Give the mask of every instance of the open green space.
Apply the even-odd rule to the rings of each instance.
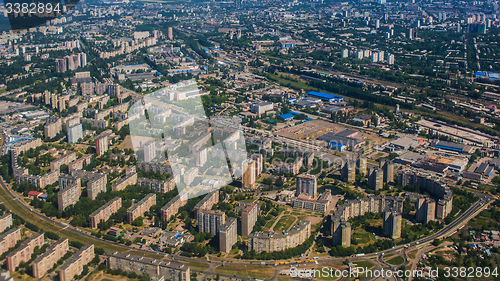
[[[274,271],[272,267],[266,266],[262,266],[240,265],[222,265],[215,268],[215,273],[229,275],[244,277],[250,278],[263,279],[269,279],[273,277]]]
[[[366,244],[374,240],[373,234],[367,232],[362,230],[359,231],[363,233],[358,233],[358,232],[352,235],[352,239],[356,239],[354,240],[360,245]]]
[[[384,259],[387,260],[389,258],[394,256],[396,254],[388,254],[384,256]]]
[[[370,262],[361,260],[362,261],[354,261],[353,263],[357,265],[357,267],[361,267],[370,269],[370,268],[374,267],[374,264]]]
[[[404,258],[400,256],[397,256],[395,257],[388,260],[387,259],[387,263],[391,264],[392,265],[400,265],[404,263]]]
[[[201,262],[192,261],[180,259],[178,260],[182,262],[188,263],[191,268],[191,269],[200,271],[204,271],[208,269],[210,267],[209,264]]]
[[[281,218],[275,226],[274,229],[275,232],[279,232],[288,230],[295,220],[295,217],[287,215],[285,215],[281,217]]]

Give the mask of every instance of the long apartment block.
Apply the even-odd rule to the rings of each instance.
[[[32,264],[32,273],[35,278],[42,278],[46,274],[48,270],[52,268],[57,262],[60,259],[66,254],[69,249],[69,240],[66,238],[62,238],[58,240],[47,249],[45,253],[44,253],[35,259]]]
[[[65,165],[63,164],[68,165],[72,162],[76,160],[76,154],[75,152],[71,152],[71,153],[66,154],[55,160],[50,163],[51,172],[52,171],[61,169],[60,168],[60,166]]]
[[[102,192],[106,192],[107,177],[106,174],[88,171],[82,170],[70,170],[71,175],[79,178],[87,182],[87,195],[91,200],[95,200],[98,194]]]
[[[77,203],[80,197],[81,193],[81,188],[79,184],[74,184],[65,188],[64,188],[58,192],[58,209],[62,211],[67,207],[73,205]]]
[[[218,203],[219,199],[219,190],[216,190],[209,193],[193,208],[194,210],[194,217],[197,218],[198,216],[198,211],[203,210],[211,210],[213,205]]]
[[[21,240],[21,228],[17,227],[19,228],[14,228],[9,230],[0,236],[0,255],[4,253],[11,248],[15,246],[18,241]]]
[[[11,213],[7,213],[0,217],[0,233],[5,231],[8,227],[12,226],[12,215]]]
[[[116,252],[106,252],[107,259],[107,267],[113,270],[118,269],[128,272],[134,272],[140,275],[147,274],[153,278],[159,278],[163,277],[165,280],[178,281],[190,281],[190,268],[185,264],[153,259],[140,256],[135,256],[128,254]]]
[[[130,225],[136,218],[143,216],[145,212],[149,211],[150,208],[156,204],[156,194],[152,193],[150,193],[140,201],[136,204],[130,207],[127,211],[127,221]]]
[[[28,262],[33,254],[35,247],[42,247],[44,243],[44,234],[40,233],[35,233],[32,237],[22,242],[20,246],[6,256],[7,268],[9,271],[14,272],[21,262]]]
[[[135,185],[137,182],[137,173],[133,172],[135,173],[131,173],[127,174],[121,178],[116,182],[112,184],[112,190],[115,191],[119,191],[124,189],[129,185]]]
[[[111,216],[111,215],[115,213],[121,208],[122,204],[122,199],[119,197],[115,197],[104,205],[95,211],[89,216],[90,226],[92,229],[96,229],[101,221],[107,221]]]
[[[72,170],[79,170],[83,169],[84,165],[87,165],[91,163],[92,161],[92,156],[91,154],[87,154],[72,162],[68,165],[68,169],[71,171]]]
[[[73,280],[73,277],[82,274],[83,268],[86,264],[90,263],[95,256],[94,251],[94,244],[87,244],[74,253],[72,257],[59,269],[59,281],[69,281]]]
[[[152,179],[144,178],[137,178],[137,182],[136,184],[141,186],[146,187],[156,192],[163,193],[164,193],[168,192],[172,190],[176,187],[175,182],[173,178],[170,178],[164,181]]]
[[[178,213],[179,208],[183,207],[187,202],[187,196],[182,194],[179,194],[171,200],[164,206],[162,207],[161,212],[161,219],[165,221],[169,220],[172,216]]]

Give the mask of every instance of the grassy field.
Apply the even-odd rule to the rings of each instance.
[[[288,230],[295,220],[295,217],[291,216],[286,216],[286,215],[282,217],[275,226],[274,229],[275,232],[280,232],[284,230]]]
[[[182,262],[188,263],[191,269],[200,271],[204,271],[208,269],[210,267],[209,264],[201,262],[191,261],[180,259],[178,260]]]
[[[416,255],[418,251],[419,250],[416,250],[411,252],[407,255],[412,259],[415,259]]]
[[[387,263],[391,264],[392,265],[399,265],[404,263],[404,258],[400,256],[397,256],[395,257],[388,260],[387,259]]]
[[[358,246],[360,244],[367,244],[373,240],[372,237],[373,235],[364,231],[366,232],[360,233],[354,233],[352,236],[352,238],[356,240],[358,242]]]
[[[362,246],[364,246],[370,244],[374,241],[375,241],[375,238],[373,234],[368,232],[362,227],[357,227],[355,230],[354,234],[352,234],[352,237],[354,240],[355,238],[358,243],[357,247]]]
[[[265,225],[263,227],[264,230],[266,231],[270,230],[271,227],[282,212],[281,212],[277,215],[279,216],[274,217],[267,221]]]
[[[354,263],[358,266],[356,267],[361,267],[370,269],[370,268],[374,267],[374,264],[371,263],[367,261],[355,261],[357,262],[352,262]]]
[[[242,277],[261,279],[269,279],[273,277],[274,271],[272,267],[267,266],[233,265],[227,265],[223,266],[219,266],[215,269],[215,273],[229,275],[234,275]]]
[[[386,260],[391,257],[395,255],[396,254],[388,254],[384,256],[384,260]]]

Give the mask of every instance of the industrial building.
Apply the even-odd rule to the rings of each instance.
[[[352,130],[345,130],[337,133],[330,132],[323,135],[316,139],[327,142],[329,148],[340,151],[344,151],[351,147],[355,150],[365,143],[366,141],[354,138],[359,132]]]
[[[342,96],[341,96],[319,92],[317,92],[311,91],[307,93],[307,96],[310,97],[318,98],[324,101],[325,102],[332,103],[336,103],[343,102],[344,100]]]
[[[258,102],[251,105],[250,110],[253,113],[260,115],[265,113],[269,111],[272,111],[274,107],[272,103],[261,101],[262,102]]]
[[[433,146],[437,148],[446,150],[453,151],[460,153],[469,154],[473,152],[473,148],[472,146],[455,143],[445,141],[437,140],[433,142]]]

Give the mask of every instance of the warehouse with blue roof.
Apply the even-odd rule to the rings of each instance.
[[[282,114],[277,117],[285,121],[288,121],[293,119],[294,115],[289,113],[284,113],[286,114]]]
[[[470,154],[472,152],[473,148],[472,146],[455,143],[444,141],[439,140],[435,140],[434,143],[434,147],[441,149],[453,151],[460,153]]]
[[[318,98],[326,102],[333,103],[338,103],[343,101],[344,100],[342,96],[341,96],[320,92],[311,91],[307,93],[307,96]]]

